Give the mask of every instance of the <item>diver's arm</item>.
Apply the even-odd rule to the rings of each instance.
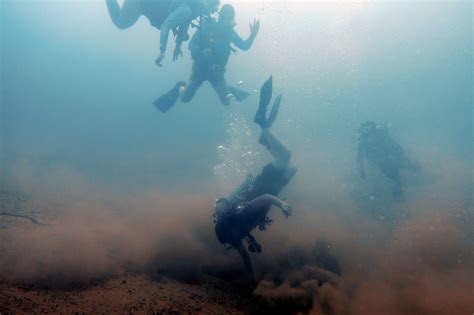
[[[175,41],[177,46],[181,46],[182,43],[189,40],[189,33],[188,35],[190,24],[191,26],[191,21],[186,21],[188,22],[183,23],[180,25],[178,27]]]
[[[191,8],[187,5],[181,5],[170,13],[166,19],[163,22],[161,26],[160,39],[160,51],[163,52],[166,50],[169,33],[171,30],[177,27],[181,28],[184,25],[183,29],[178,33],[187,32],[189,24],[189,20],[192,13]],[[177,35],[180,37],[180,34]]]
[[[189,40],[188,32],[191,24],[191,21],[188,21],[178,26],[178,30],[176,40],[177,41],[183,42]]]
[[[401,167],[405,168],[413,172],[417,172],[421,169],[420,165],[416,162],[411,160],[404,150],[403,149],[400,144],[396,143],[397,147],[396,146],[396,151],[398,154],[400,161]]]
[[[401,159],[406,158],[406,154],[403,148],[402,147],[393,137],[389,136],[389,138],[387,142],[391,143],[391,146],[393,150],[394,154],[395,154],[401,158]]]
[[[182,57],[183,55],[181,48],[182,44],[182,41],[180,41],[176,40],[176,45],[173,54],[173,61],[175,61],[179,59],[179,57]]]
[[[190,17],[192,12],[190,7],[186,5],[181,5],[169,14],[167,18],[165,19],[161,25],[160,38],[160,53],[159,57],[154,62],[159,66],[163,66],[161,64],[165,57],[165,51],[166,51],[169,34],[171,30],[186,22]]]
[[[232,42],[235,46],[242,50],[246,51],[250,49],[258,33],[260,25],[259,21],[254,19],[254,20],[253,24],[250,24],[250,33],[249,37],[245,40],[242,39],[238,34],[234,32],[234,36]]]
[[[178,58],[183,56],[183,54],[181,48],[183,42],[188,40],[189,39],[188,35],[188,31],[190,24],[191,23],[184,23],[178,27],[178,29],[175,42],[176,44],[175,49],[173,55],[173,59],[175,62]]]
[[[255,37],[251,37],[251,35],[248,39],[244,40],[238,35],[236,33],[233,38],[232,43],[238,48],[244,51],[248,51],[252,45],[254,41]]]
[[[250,204],[254,209],[267,206],[272,206],[272,205],[276,206],[280,208],[282,206],[283,202],[278,198],[272,195],[268,194],[264,194],[250,201]]]
[[[268,194],[264,194],[256,198],[249,202],[250,205],[252,209],[260,209],[264,207],[275,206],[281,209],[283,213],[286,217],[290,216],[292,211],[292,207],[287,203],[272,195]]]
[[[403,167],[413,171],[419,170],[419,165],[410,160],[402,146],[389,134],[387,132],[386,141],[389,145],[387,146],[391,149],[389,154],[393,155],[399,162],[402,168]]]

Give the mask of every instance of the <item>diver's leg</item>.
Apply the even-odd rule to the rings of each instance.
[[[135,24],[141,15],[141,11],[140,0],[125,0],[121,8],[116,0],[106,0],[108,11],[113,23],[120,29],[125,29],[130,27]]]
[[[244,262],[245,268],[251,277],[252,280],[255,284],[257,281],[256,274],[254,264],[252,258],[247,250],[244,246],[241,240],[240,243],[236,246],[232,246],[235,248],[242,258]]]
[[[210,82],[212,86],[217,94],[222,104],[226,106],[230,105],[233,96],[229,91],[224,75],[223,71],[222,73],[215,74],[215,75]]]
[[[180,98],[182,102],[187,103],[191,101],[195,95],[197,91],[202,84],[204,82],[200,81],[189,81],[187,85],[181,89],[181,96]]]
[[[189,19],[179,25],[177,30],[176,39],[176,40],[181,42],[188,41],[189,39],[189,35],[188,30],[189,32],[190,23]]]
[[[160,39],[160,50],[163,55],[166,50],[169,33],[170,30],[184,23],[190,19],[192,13],[191,8],[187,5],[183,4],[177,8],[172,12],[170,14],[163,22],[161,26]]]
[[[197,91],[204,81],[204,77],[202,75],[200,68],[194,64],[193,64],[191,76],[187,85],[181,89],[180,94],[181,92],[180,98],[182,102],[186,103],[190,102],[193,98]]]
[[[388,178],[392,180],[394,186],[393,187],[393,196],[395,199],[399,199],[402,195],[402,189],[400,171],[398,167],[397,166],[389,165],[381,165],[380,169],[381,169],[382,173],[386,175]]]
[[[165,113],[173,107],[178,99],[180,94],[180,91],[181,87],[186,86],[186,83],[182,81],[178,81],[172,89],[162,95],[156,100],[153,103],[156,108],[162,112]]]
[[[284,169],[288,168],[291,157],[291,153],[273,134],[269,128],[262,128],[262,137],[265,141],[264,143],[266,148],[272,155],[275,159],[274,166],[277,168]]]

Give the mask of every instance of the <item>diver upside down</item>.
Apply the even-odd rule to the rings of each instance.
[[[215,224],[215,232],[219,242],[237,251],[242,258],[246,269],[255,285],[258,282],[253,261],[249,252],[261,253],[261,246],[250,233],[257,227],[263,231],[272,222],[267,215],[272,206],[279,207],[286,218],[291,215],[293,209],[290,205],[276,197],[291,180],[298,170],[290,163],[291,153],[273,134],[270,129],[277,116],[282,96],[277,96],[268,118],[266,114],[272,95],[272,77],[261,87],[259,107],[255,116],[255,121],[261,128],[261,135],[259,141],[272,155],[275,160],[264,167],[259,175],[255,177],[249,176],[230,197],[217,199],[214,216]],[[243,240],[247,240],[248,248],[244,247]]]

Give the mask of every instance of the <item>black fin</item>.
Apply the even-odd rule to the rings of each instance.
[[[186,83],[181,81],[180,80],[172,89],[161,96],[153,102],[153,105],[159,110],[163,113],[165,113],[174,106],[179,97],[179,92],[181,87],[186,85]]]
[[[271,127],[275,121],[277,117],[279,111],[280,105],[282,99],[282,95],[279,95],[275,100],[270,113],[268,119],[267,118],[268,127]]]
[[[272,97],[272,91],[273,87],[272,76],[270,76],[270,77],[262,86],[260,91],[259,106],[255,115],[254,122],[260,126],[260,127],[265,128],[268,124],[266,116],[267,109],[269,104]]]
[[[272,97],[273,84],[272,77],[271,75],[270,77],[262,86],[260,92],[259,106],[259,110],[266,110],[269,104]]]
[[[229,86],[228,85],[228,89],[231,94],[235,96],[235,97],[238,102],[241,102],[248,98],[251,95],[247,92],[242,90],[235,87]]]

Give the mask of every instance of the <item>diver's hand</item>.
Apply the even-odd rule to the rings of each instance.
[[[180,47],[176,47],[173,53],[173,61],[176,61],[180,58],[178,57],[183,57],[183,54]]]
[[[165,53],[163,50],[155,61],[155,64],[158,66],[162,67],[162,61],[163,61],[165,57]]]
[[[260,26],[260,21],[256,19],[254,19],[253,23],[250,24],[250,36],[252,37],[256,37],[258,33]]]
[[[293,209],[291,205],[283,201],[280,207],[282,211],[282,212],[285,216],[287,219],[290,215],[291,217],[292,211]]]

